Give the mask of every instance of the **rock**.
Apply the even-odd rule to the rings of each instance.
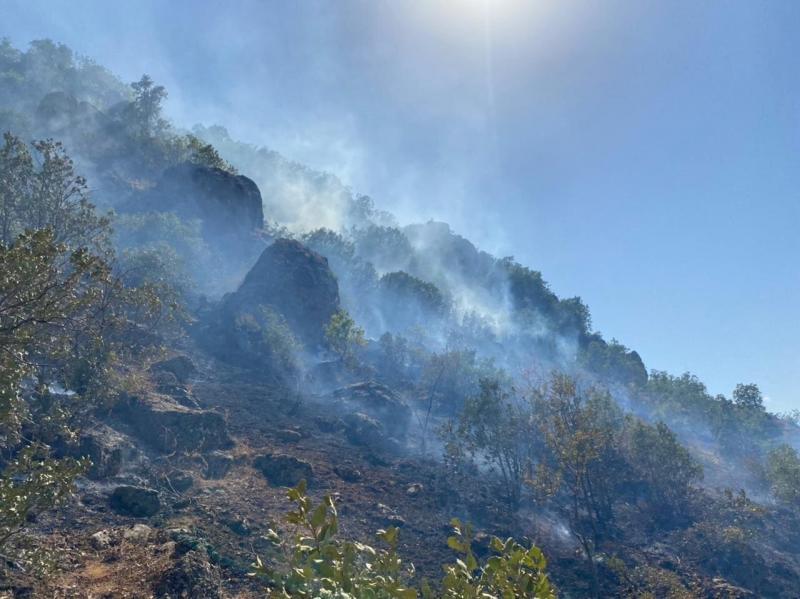
[[[98,480],[114,476],[120,473],[126,463],[135,461],[138,452],[131,441],[124,435],[104,424],[98,423],[85,431],[81,434],[77,450],[75,457],[88,456],[92,464],[87,474],[90,479]]]
[[[330,433],[339,432],[344,428],[344,424],[341,419],[321,416],[316,416],[314,419],[315,424],[320,431],[324,433]]]
[[[348,440],[355,445],[361,446],[372,452],[395,452],[399,451],[399,443],[387,435],[382,424],[373,418],[365,414],[358,412],[346,415],[343,419],[345,430],[345,434]]]
[[[159,599],[192,599],[196,598],[211,599],[218,599],[222,597],[221,579],[218,569],[210,563],[206,557],[196,551],[189,551],[178,558],[175,564],[165,572],[155,585],[154,590],[155,597]]]
[[[119,486],[111,493],[109,502],[112,509],[116,512],[121,515],[137,517],[150,517],[158,513],[161,507],[161,503],[157,492],[153,490],[145,488],[133,486]]]
[[[310,349],[316,349],[324,345],[324,328],[329,322],[332,316],[340,307],[338,284],[326,258],[307,248],[297,241],[280,238],[264,250],[256,263],[248,273],[238,290],[227,298],[223,307],[224,318],[230,322],[240,313],[251,313],[260,306],[269,306],[284,318],[298,339]]]
[[[224,478],[228,474],[234,463],[234,459],[230,454],[220,451],[214,451],[204,456],[206,464],[205,475],[206,478],[215,480]]]
[[[159,450],[168,453],[206,451],[231,447],[233,443],[228,433],[225,421],[221,414],[208,410],[193,409],[182,405],[165,396],[152,394],[142,397],[134,397],[117,409],[139,437]]]
[[[257,185],[250,178],[240,175],[235,175],[220,169],[196,164],[184,163],[166,170],[155,188],[125,204],[124,209],[130,211],[170,211],[184,217],[201,219],[205,233],[232,234],[262,229],[264,224],[262,197]]]
[[[356,482],[360,481],[363,477],[361,471],[353,467],[345,465],[341,466],[334,466],[333,470],[341,479],[347,482]]]
[[[385,504],[379,503],[377,506],[382,516],[383,522],[386,526],[391,526],[399,528],[404,527],[406,523],[405,519],[397,514],[394,510]]]
[[[222,519],[222,522],[234,533],[239,536],[249,536],[252,531],[246,519],[234,516],[235,517],[226,517]]]
[[[147,541],[153,533],[153,529],[145,524],[138,523],[123,532],[123,539],[135,543],[142,543]]]
[[[194,485],[194,479],[190,474],[180,471],[174,471],[167,476],[168,487],[176,493],[183,493],[189,490]]]
[[[406,494],[410,496],[415,496],[420,494],[424,488],[421,483],[414,483],[407,487]]]
[[[299,432],[294,430],[288,429],[282,429],[277,432],[276,435],[282,441],[290,443],[294,443],[298,442],[302,439],[303,435]]]
[[[411,411],[408,405],[393,391],[384,385],[370,381],[356,383],[336,390],[331,395],[333,400],[359,412],[366,414],[382,423],[389,435],[398,438],[404,438],[406,434],[411,417]]]
[[[191,359],[183,355],[179,355],[172,358],[155,363],[149,369],[155,373],[168,374],[172,375],[177,383],[184,385],[188,383],[197,373],[197,368]]]
[[[101,550],[106,549],[112,545],[112,536],[110,531],[104,529],[99,531],[95,533],[90,536],[90,543],[92,547],[96,550]]]
[[[306,480],[310,485],[313,474],[313,467],[307,462],[288,455],[280,455],[266,454],[256,458],[253,463],[254,467],[262,473],[270,484],[276,486],[285,486],[292,487],[297,485],[302,480]]]

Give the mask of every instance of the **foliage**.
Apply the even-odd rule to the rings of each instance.
[[[31,149],[11,133],[5,133],[3,146],[0,150],[0,242],[9,246],[23,231],[51,228],[55,243],[64,243],[71,247],[87,246],[98,252],[107,250],[109,218],[95,215],[94,207],[89,201],[86,180],[75,173],[73,161],[65,152],[61,143],[50,140],[34,142]]]
[[[800,457],[795,449],[789,445],[783,444],[773,449],[768,453],[766,463],[766,477],[774,497],[783,502],[795,506],[800,505]]]
[[[192,163],[222,170],[232,174],[237,174],[237,170],[229,162],[222,158],[217,150],[212,144],[204,142],[194,135],[189,134],[185,136],[186,152],[188,155],[188,161]]]
[[[58,144],[49,141],[33,144],[41,159],[41,167],[35,168],[29,150],[8,134],[0,162],[5,239],[0,240],[0,448],[7,457],[0,475],[0,541],[5,542],[22,530],[29,515],[57,504],[69,495],[75,477],[87,466],[85,461],[51,458],[48,444],[58,440],[71,443],[82,410],[111,401],[123,388],[126,371],[132,370],[159,341],[153,332],[170,314],[153,285],[129,287],[115,271],[112,252],[106,243],[110,236],[108,219],[96,216],[86,193],[85,181],[74,173],[71,161]]]
[[[164,133],[170,125],[162,116],[162,104],[168,95],[165,87],[157,84],[145,73],[138,81],[131,83],[131,88],[133,92],[133,99],[128,108],[128,123],[135,135],[145,139],[156,137]]]
[[[645,367],[638,353],[630,350],[620,343],[613,339],[609,342],[604,341],[598,333],[588,336],[580,351],[578,361],[585,368],[605,381],[630,385],[640,388],[646,384],[648,377]]]
[[[570,524],[571,530],[579,540],[594,573],[593,555],[596,545],[606,537],[613,522],[612,504],[625,469],[618,442],[623,420],[621,412],[608,393],[594,388],[582,389],[574,379],[562,374],[554,374],[549,380],[531,389],[530,401],[546,450],[536,469],[535,476],[530,482],[541,496],[566,495],[560,506]]]
[[[292,377],[297,374],[300,368],[299,354],[301,346],[283,317],[269,306],[260,305],[252,312],[242,313],[237,315],[234,322],[239,349],[247,355],[249,360],[282,377]]]
[[[658,422],[655,426],[651,426],[637,419],[630,418],[627,423],[625,433],[625,454],[646,503],[648,513],[657,522],[668,523],[676,519],[684,520],[688,517],[691,498],[695,491],[693,485],[702,479],[703,470],[686,448],[679,443],[674,433],[662,422]]]
[[[505,497],[513,509],[518,508],[524,482],[530,470],[533,459],[540,449],[538,432],[534,429],[532,420],[523,412],[524,408],[519,402],[515,402],[496,380],[482,379],[480,383],[480,392],[466,401],[455,429],[447,426],[445,439],[448,443],[449,458],[453,459],[455,451],[460,455],[478,455],[499,472]]]
[[[355,322],[345,310],[341,309],[334,313],[325,328],[325,337],[329,347],[335,354],[347,364],[351,365],[354,362],[356,353],[359,347],[366,345],[363,329],[357,326]]]
[[[481,379],[495,379],[501,382],[505,378],[503,372],[496,367],[491,360],[478,358],[475,349],[450,349],[442,352],[432,354],[424,360],[418,384],[421,396],[438,411],[447,415],[454,415],[460,412],[466,399],[479,393]]]
[[[448,545],[460,556],[454,563],[444,566],[444,576],[438,591],[425,581],[419,589],[411,585],[414,565],[404,565],[397,551],[399,530],[395,528],[378,531],[377,536],[388,547],[377,549],[359,542],[338,539],[339,521],[335,503],[331,496],[325,496],[320,504],[315,505],[307,495],[305,480],[287,493],[297,508],[288,514],[287,521],[298,529],[298,534],[292,542],[286,544],[274,530],[267,536],[277,544],[279,550],[277,567],[270,567],[257,556],[252,574],[266,580],[280,597],[320,597],[364,599],[412,599],[421,595],[426,599],[443,598],[488,599],[492,598],[523,597],[550,599],[556,596],[546,573],[546,559],[536,546],[525,547],[511,539],[503,541],[493,536],[490,546],[495,555],[480,564],[471,550],[472,529],[455,519],[451,522],[455,534],[448,539]]]

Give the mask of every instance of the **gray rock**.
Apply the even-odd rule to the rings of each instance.
[[[230,295],[223,306],[224,318],[230,320],[243,312],[251,312],[259,306],[268,305],[284,318],[295,335],[308,347],[314,349],[324,345],[324,328],[340,306],[338,284],[326,258],[307,248],[297,241],[286,239],[279,239],[265,249],[236,292]]]
[[[204,456],[206,464],[205,475],[206,479],[222,479],[228,474],[234,463],[234,459],[230,454],[220,451],[214,451]]]
[[[338,389],[331,394],[333,401],[361,413],[368,415],[381,423],[390,435],[399,439],[405,437],[411,417],[411,411],[408,405],[390,388],[376,382],[368,381],[357,383]]]
[[[161,510],[161,503],[158,493],[154,490],[141,487],[131,486],[119,486],[111,494],[109,500],[109,504],[114,511],[121,515],[137,517],[149,517],[153,516]]]
[[[355,445],[360,446],[372,452],[382,453],[399,451],[400,446],[397,441],[388,436],[382,424],[375,419],[365,414],[359,412],[346,415],[343,419],[345,426],[345,434],[348,440]]]
[[[123,539],[135,543],[142,543],[147,541],[151,536],[153,532],[153,529],[145,524],[137,523],[130,528],[123,531]]]
[[[176,452],[185,452],[206,451],[231,447],[233,443],[229,435],[225,421],[221,414],[213,411],[196,409],[181,405],[170,398],[162,395],[151,394],[146,396],[132,398],[118,410],[138,436],[158,450],[169,453]]]
[[[221,578],[218,569],[210,563],[206,557],[197,551],[189,551],[181,556],[172,567],[168,569],[153,588],[156,599],[193,599],[197,598],[210,599],[218,599],[222,597]]]
[[[106,530],[100,530],[90,536],[90,543],[92,547],[96,550],[101,550],[106,549],[112,545],[113,541],[110,531]]]
[[[188,383],[197,373],[197,368],[191,359],[183,355],[179,355],[156,363],[151,366],[150,370],[155,373],[159,373],[172,375],[177,383],[184,385]]]
[[[310,484],[313,476],[313,467],[307,462],[288,455],[280,455],[266,454],[255,459],[253,464],[256,469],[261,471],[271,485],[293,487],[303,480]]]

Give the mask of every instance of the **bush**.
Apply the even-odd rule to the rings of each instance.
[[[339,521],[334,500],[327,496],[316,506],[306,494],[306,482],[302,482],[287,494],[297,507],[288,514],[287,521],[298,529],[298,533],[292,542],[285,542],[271,529],[267,537],[275,543],[277,550],[275,567],[269,567],[258,557],[253,567],[253,575],[263,578],[279,594],[301,598],[324,597],[378,599],[412,599],[421,596],[425,598],[481,599],[496,597],[525,597],[549,599],[556,597],[546,573],[546,559],[536,546],[526,547],[510,539],[492,538],[490,546],[495,555],[480,564],[471,550],[472,530],[457,520],[452,521],[454,533],[448,540],[448,545],[460,555],[458,560],[444,567],[445,575],[438,590],[424,581],[419,589],[412,585],[413,565],[405,565],[397,552],[398,528],[377,531],[377,536],[387,547],[377,549],[359,542],[338,539]]]

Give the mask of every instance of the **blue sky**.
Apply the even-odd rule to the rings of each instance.
[[[800,2],[696,2],[463,0],[330,2],[174,1],[0,0],[0,32],[20,46],[40,36],[64,42],[132,81],[145,71],[169,88],[168,114],[183,125],[222,123],[239,139],[269,146],[310,165],[330,170],[405,220],[442,219],[486,249],[538,268],[560,296],[580,295],[591,307],[595,328],[639,351],[649,368],[696,372],[714,392],[728,393],[737,382],[758,382],[774,410],[800,409],[800,197]]]

